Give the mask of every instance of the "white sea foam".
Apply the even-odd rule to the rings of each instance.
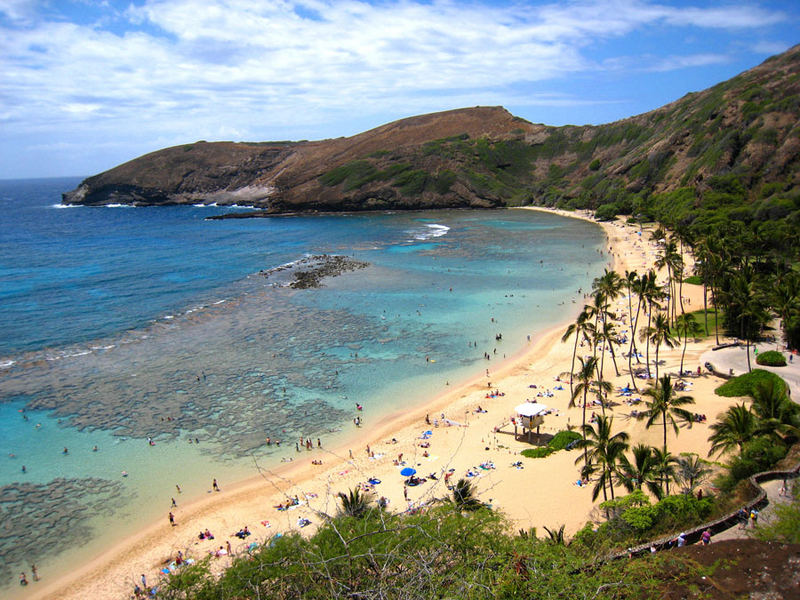
[[[70,208],[78,208],[82,206],[83,205],[71,204],[67,204],[57,203],[59,204],[55,204],[51,205],[51,208],[61,209]]]
[[[413,230],[409,232],[413,237],[408,241],[424,241],[445,236],[450,231],[450,227],[439,224],[428,224],[422,229]]]
[[[134,207],[133,205],[118,203],[113,203],[105,205],[108,208],[130,208]]]
[[[17,362],[13,360],[8,359],[10,360],[4,360],[0,361],[0,369],[5,369],[9,368],[14,365]]]

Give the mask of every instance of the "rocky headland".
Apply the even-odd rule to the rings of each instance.
[[[499,107],[466,108],[402,119],[351,137],[316,141],[240,143],[228,142],[198,142],[156,151],[84,180],[76,189],[63,194],[64,203],[94,205],[121,203],[138,205],[191,204],[245,205],[260,209],[245,216],[317,212],[447,208],[486,208],[539,204],[569,208],[603,209],[600,216],[634,212],[637,205],[653,195],[688,188],[700,200],[707,192],[720,193],[720,177],[734,177],[751,201],[766,200],[796,190],[800,178],[800,48],[796,46],[733,78],[650,112],[608,124],[554,127],[531,123]]]

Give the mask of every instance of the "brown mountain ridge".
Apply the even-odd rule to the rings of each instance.
[[[264,209],[268,213],[471,207],[484,208],[538,204],[595,209],[610,214],[630,212],[653,195],[691,187],[699,197],[721,177],[735,177],[752,202],[797,195],[800,159],[800,46],[796,46],[733,78],[650,112],[608,124],[554,127],[534,124],[512,115],[502,107],[475,107],[417,116],[396,121],[351,137],[318,141],[245,143],[200,142],[158,150],[84,180],[76,189],[63,195],[65,203],[95,205],[119,203],[142,205],[211,203],[248,205]]]

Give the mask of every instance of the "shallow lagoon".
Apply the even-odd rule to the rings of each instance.
[[[4,297],[0,391],[3,446],[8,459],[0,463],[3,508],[22,514],[0,540],[1,579],[15,583],[14,574],[36,561],[43,574],[67,567],[167,512],[178,482],[186,499],[207,492],[210,472],[223,483],[254,475],[254,460],[266,465],[294,455],[294,441],[301,435],[332,443],[352,431],[355,402],[363,404],[365,425],[380,415],[419,403],[521,349],[529,336],[569,317],[573,302],[605,265],[602,230],[589,223],[530,211],[467,211],[216,221],[202,219],[223,209],[186,207],[167,209],[55,209],[57,185],[39,185],[35,193],[0,187],[5,215],[16,206],[25,230],[0,244],[0,292]],[[277,286],[258,272],[316,253],[344,254],[370,263],[369,267],[325,281],[323,289],[298,290]],[[60,536],[58,545],[40,544],[44,532]],[[265,445],[266,437],[285,440],[280,448]],[[18,246],[34,249],[28,265]],[[76,226],[94,232],[75,236]],[[37,226],[43,239],[37,256]],[[64,552],[80,543],[81,551]]]

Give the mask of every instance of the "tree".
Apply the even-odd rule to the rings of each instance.
[[[756,418],[756,435],[764,434],[774,436],[785,442],[791,442],[800,438],[800,407],[789,399],[785,383],[771,378],[760,382],[754,387],[751,395],[753,399],[750,409]]]
[[[652,318],[654,311],[660,308],[659,300],[664,296],[657,284],[655,272],[651,269],[640,281],[639,289],[637,291],[642,301],[647,305],[648,317],[648,323],[646,331],[651,329]],[[649,348],[650,340],[648,335],[641,338],[646,340],[646,351],[647,373],[649,379],[651,377],[650,370]]]
[[[452,489],[452,500],[458,511],[475,511],[484,506],[476,497],[474,486],[467,479],[461,478]]]
[[[680,372],[681,376],[683,376],[684,361],[689,337],[697,337],[703,332],[703,328],[695,319],[693,314],[689,313],[683,313],[676,318],[676,326],[683,338],[683,347],[681,355]]]
[[[731,406],[716,423],[710,425],[712,435],[708,438],[712,443],[708,455],[721,454],[737,448],[740,454],[744,445],[754,434],[756,430],[756,420],[752,412],[743,404]]]
[[[800,276],[795,270],[789,270],[776,277],[774,283],[773,281],[771,299],[772,305],[781,319],[781,326],[784,335],[784,339],[789,343],[789,325],[794,317],[795,319],[800,313]]]
[[[657,465],[653,453],[653,447],[640,443],[631,448],[632,461],[625,455],[621,456],[616,472],[618,482],[631,492],[635,489],[641,489],[643,485],[657,498],[662,498],[662,491],[658,482],[659,476]]]
[[[642,339],[646,339],[654,344],[655,348],[655,375],[657,381],[658,379],[659,351],[662,344],[672,349],[675,344],[675,338],[671,331],[668,319],[664,313],[657,314],[652,326],[649,325],[642,333]]]
[[[751,341],[756,339],[769,317],[766,308],[766,299],[758,281],[751,269],[742,269],[733,276],[728,293],[725,295],[726,305],[726,315],[732,325],[737,325],[739,337],[746,340],[746,351],[748,371],[752,370],[749,350]]]
[[[655,463],[656,472],[662,484],[662,496],[669,496],[669,482],[674,479],[675,473],[676,458],[671,453],[664,449],[653,448],[653,459]]]
[[[576,404],[576,399],[581,395],[583,399],[582,406],[582,424],[581,429],[585,441],[586,411],[587,397],[590,390],[595,371],[597,360],[595,357],[589,357],[584,360],[584,358],[579,358],[581,365],[578,375],[579,384],[574,388],[568,408],[573,408]],[[587,451],[584,448],[584,464],[588,463]]]
[[[711,469],[706,466],[696,454],[691,454],[688,456],[683,456],[678,458],[676,462],[676,481],[680,482],[684,487],[684,493],[690,494],[694,493],[695,488],[711,473]]]
[[[570,371],[570,392],[572,395],[573,389],[573,376],[578,345],[581,340],[587,342],[591,341],[591,337],[594,327],[591,321],[592,317],[591,307],[586,305],[583,310],[578,316],[576,322],[569,325],[565,333],[561,339],[562,342],[566,342],[572,335],[575,335],[575,340]]]
[[[589,460],[600,467],[600,475],[595,486],[592,499],[596,499],[602,488],[604,500],[609,500],[606,490],[608,486],[612,500],[614,496],[613,477],[618,462],[628,447],[627,441],[629,437],[625,431],[612,435],[613,417],[599,416],[595,427],[589,424],[583,425],[584,438],[578,442],[577,446],[583,448],[588,451]],[[578,457],[575,462],[579,462],[582,457]]]
[[[340,501],[341,505],[339,510],[339,514],[353,517],[360,518],[366,515],[370,509],[372,499],[372,495],[368,493],[362,493],[358,488],[354,488],[347,494],[340,492],[337,495]]]
[[[653,426],[660,415],[663,427],[663,451],[667,452],[667,423],[671,424],[677,436],[679,432],[678,424],[676,418],[686,421],[690,427],[693,421],[691,413],[681,407],[694,403],[693,397],[685,396],[678,396],[669,375],[665,375],[654,385],[642,392],[652,400],[647,401],[647,409],[639,414],[639,418],[646,418],[646,428]]]

